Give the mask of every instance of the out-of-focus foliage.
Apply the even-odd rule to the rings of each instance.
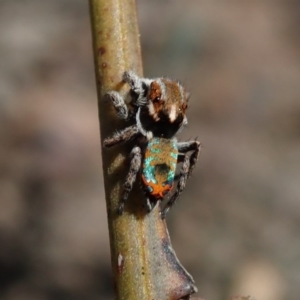
[[[150,1],[142,0],[138,3],[145,76],[164,76],[180,79],[191,92],[188,127],[180,135],[181,140],[198,136],[204,147],[195,171],[178,203],[167,218],[174,247],[182,263],[195,278],[201,297],[208,300],[230,299],[234,295],[252,295],[255,299],[274,300],[297,300],[300,293],[300,240],[299,236],[300,216],[300,9],[299,1]],[[98,119],[88,6],[86,1],[55,0],[49,1],[0,1],[0,269],[0,298],[4,300],[77,299],[113,299],[105,205],[102,183]]]

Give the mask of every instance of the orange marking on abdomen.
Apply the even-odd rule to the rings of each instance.
[[[144,176],[142,176],[142,179],[145,186],[150,186],[153,190],[152,192],[148,191],[147,192],[151,194],[151,195],[157,199],[161,199],[171,190],[173,185],[166,185],[164,186],[160,184],[156,184],[152,182],[147,182]]]

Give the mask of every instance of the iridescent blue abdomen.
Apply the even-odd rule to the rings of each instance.
[[[177,141],[176,139],[154,138],[149,141],[145,151],[142,173],[142,180],[145,187],[147,193],[156,199],[161,199],[170,191],[173,186],[178,156]]]

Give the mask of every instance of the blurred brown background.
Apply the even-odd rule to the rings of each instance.
[[[179,1],[139,0],[138,6],[145,75],[149,77],[168,76],[181,80],[191,92],[188,126],[180,136],[181,140],[198,137],[204,147],[195,171],[178,203],[167,218],[173,245],[182,263],[195,278],[200,296],[208,300],[228,299],[233,294],[253,295],[259,300],[298,300],[300,293],[300,26],[300,2],[268,0],[252,1],[227,1],[201,0]],[[89,17],[87,1],[56,0],[48,1],[30,0],[16,1],[0,0],[0,299],[7,300],[80,300],[113,299],[105,205],[102,182],[98,120]]]

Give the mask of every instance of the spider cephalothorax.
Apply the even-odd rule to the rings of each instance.
[[[187,108],[188,95],[182,86],[177,82],[164,78],[151,81],[147,99],[149,100],[147,106],[149,113],[155,121],[159,121],[163,118],[167,118],[170,123],[177,123],[178,125],[182,124],[185,117],[185,112]]]
[[[144,134],[146,136],[150,135],[158,137],[171,138],[176,134],[181,126],[186,124],[187,122],[185,114],[188,104],[188,95],[182,85],[175,81],[165,78],[157,78],[159,79],[147,80],[148,85],[146,84],[143,86],[144,90],[142,96],[139,97],[137,102],[138,108],[136,115],[136,121],[141,130]]]
[[[175,81],[165,78],[150,79],[140,78],[132,72],[125,72],[122,79],[130,85],[131,104],[134,108],[133,114],[129,112],[128,108],[120,94],[114,91],[107,93],[105,96],[111,100],[116,110],[119,117],[126,120],[135,119],[135,124],[127,127],[121,131],[104,140],[104,146],[109,147],[131,139],[137,139],[138,145],[134,147],[131,153],[131,160],[130,169],[126,179],[119,209],[119,214],[123,213],[125,203],[136,179],[136,175],[141,172],[141,181],[144,187],[147,199],[147,208],[150,211],[155,203],[163,198],[173,187],[177,162],[183,162],[180,174],[177,188],[174,194],[168,201],[162,212],[163,217],[178,198],[185,186],[187,178],[188,178],[197,161],[200,151],[200,142],[196,141],[182,142],[178,143],[175,135],[187,121],[185,113],[188,106],[188,94],[185,90],[182,85]],[[186,152],[192,151],[190,157]]]

